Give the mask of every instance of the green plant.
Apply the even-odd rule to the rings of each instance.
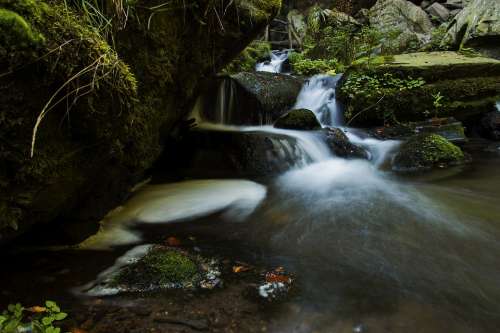
[[[362,113],[372,109],[382,114],[383,119],[386,121],[398,122],[393,113],[384,107],[382,101],[385,97],[390,96],[409,90],[417,89],[425,85],[425,80],[421,78],[405,77],[401,78],[391,73],[380,74],[361,72],[356,72],[351,74],[341,88],[341,92],[352,100],[370,106],[353,115],[350,110],[346,111],[345,116],[350,122],[356,118]]]
[[[45,307],[36,306],[29,308],[25,308],[20,304],[12,304],[8,306],[7,310],[3,311],[0,317],[0,332],[5,333],[10,333],[25,332],[29,331],[35,333],[61,333],[61,328],[53,326],[55,322],[60,321],[66,318],[67,314],[63,312],[55,302],[51,301],[45,301]]]
[[[440,93],[442,92],[438,92],[434,94],[432,94],[433,99],[434,113],[434,117],[436,118],[438,117],[438,113],[440,112],[444,105],[443,106],[443,102],[444,96]]]
[[[325,73],[326,74],[335,75],[337,70],[341,69],[341,66],[336,59],[318,59],[314,60],[306,58],[303,53],[298,53],[294,52],[289,55],[289,60],[293,70],[296,74],[308,76]]]
[[[250,72],[254,70],[256,65],[258,61],[270,55],[271,51],[271,47],[268,42],[260,41],[254,41],[235,59],[223,69],[223,72],[231,74],[241,72]]]

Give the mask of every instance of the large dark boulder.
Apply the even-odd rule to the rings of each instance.
[[[441,136],[436,134],[421,134],[413,137],[401,145],[399,152],[396,155],[393,162],[393,169],[396,171],[417,171],[428,170],[437,167],[444,167],[462,164],[465,162],[465,156],[461,149]]]
[[[298,143],[296,138],[284,134],[255,130],[247,131],[207,127],[194,129],[185,135],[184,139],[170,151],[164,152],[164,159],[157,165],[154,179],[162,179],[165,174],[175,174],[182,177],[197,178],[261,178],[282,173],[294,167],[302,166],[305,161],[312,161],[310,156]]]
[[[315,114],[311,110],[305,109],[295,109],[297,110],[292,110],[282,116],[275,122],[274,127],[283,129],[300,130],[316,130],[321,128],[321,125],[318,120]]]
[[[303,84],[303,80],[290,75],[264,72],[244,72],[229,76],[222,76],[214,83],[209,84],[201,98],[201,117],[204,121],[234,125],[258,125],[271,124],[293,106]]]
[[[479,133],[483,136],[490,139],[495,140],[500,140],[500,111],[492,111],[492,112],[485,114],[481,119],[478,125]]]
[[[143,0],[122,2],[129,7],[120,12],[113,1],[103,1],[101,10],[113,20],[113,45],[108,44],[79,9],[67,1],[0,0],[0,69],[0,214],[0,242],[27,230],[33,225],[54,220],[97,223],[105,213],[123,200],[131,186],[143,177],[145,172],[160,155],[164,139],[187,113],[203,82],[211,78],[251,42],[278,12],[281,1],[239,0],[223,5],[207,0],[197,1],[195,6],[177,6],[152,13],[151,8],[164,2]]]

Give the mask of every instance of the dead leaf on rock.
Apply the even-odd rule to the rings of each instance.
[[[42,313],[47,311],[47,308],[40,306],[35,306],[31,307],[26,309],[26,310],[34,313]]]
[[[167,245],[173,247],[177,247],[181,245],[181,241],[178,238],[174,237],[168,237],[165,242],[166,244]]]
[[[251,268],[247,266],[233,266],[233,271],[234,273],[238,273],[247,272],[247,271],[251,270]]]

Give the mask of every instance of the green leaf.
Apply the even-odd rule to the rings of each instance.
[[[54,320],[54,318],[50,317],[46,317],[42,318],[42,321],[43,325],[47,326],[52,324],[52,323]]]
[[[59,307],[54,301],[49,301],[48,299],[45,304],[47,308],[53,312],[60,312],[60,308]]]
[[[59,321],[65,319],[67,316],[67,314],[63,312],[61,312],[54,315],[55,320]]]

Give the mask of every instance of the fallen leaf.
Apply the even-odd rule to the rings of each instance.
[[[46,307],[38,306],[34,306],[26,309],[27,310],[34,313],[42,313],[47,311],[47,308]]]
[[[251,270],[251,268],[246,266],[233,266],[233,272],[235,273],[239,273],[246,272],[250,270]]]
[[[181,243],[179,239],[175,237],[168,237],[166,240],[166,245],[174,247],[177,247],[181,245]]]
[[[280,283],[289,284],[292,282],[291,278],[285,275],[277,274],[273,272],[268,272],[266,275],[266,282],[271,283]]]

